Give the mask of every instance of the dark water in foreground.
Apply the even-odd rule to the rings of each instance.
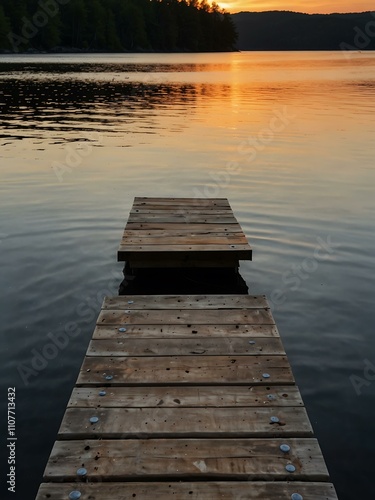
[[[349,61],[340,53],[244,53],[207,55],[41,56],[0,57],[1,148],[0,153],[0,218],[1,416],[2,454],[6,449],[5,407],[8,387],[17,388],[17,494],[5,497],[33,500],[90,338],[103,295],[117,292],[114,284],[120,281],[121,265],[116,263],[116,249],[134,196],[227,196],[254,249],[254,262],[242,264],[241,271],[253,293],[267,293],[298,383],[341,500],[373,498],[375,376],[363,375],[366,363],[375,363],[374,193],[375,169],[375,53],[355,54]],[[30,372],[33,360],[70,320],[77,323],[81,333],[47,362]],[[356,390],[350,378],[355,375],[362,386]],[[7,468],[1,467],[3,486]]]

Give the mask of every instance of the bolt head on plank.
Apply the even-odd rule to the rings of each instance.
[[[69,500],[77,500],[81,498],[81,492],[80,492],[76,490],[72,491],[69,495]]]

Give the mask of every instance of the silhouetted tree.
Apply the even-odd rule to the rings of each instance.
[[[6,49],[13,45],[9,43],[9,31],[19,38],[17,50],[37,49],[48,50],[59,45],[86,50],[135,51],[133,50],[184,51],[233,50],[237,38],[236,31],[228,13],[222,12],[216,3],[210,3],[206,0],[70,0],[66,5],[59,5],[58,13],[48,14],[48,10],[42,8],[44,4],[53,3],[46,0],[2,0],[2,7],[0,11],[0,49]],[[43,17],[49,18],[46,23],[40,21]]]

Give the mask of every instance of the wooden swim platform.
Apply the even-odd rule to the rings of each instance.
[[[213,199],[167,198],[146,198],[136,197],[130,214],[118,252],[118,260],[127,262],[131,268],[154,267],[233,267],[239,265],[239,260],[252,260],[252,250],[237,220],[234,215],[227,199],[223,198]]]
[[[37,496],[37,500],[98,500],[153,499],[246,500],[337,500],[319,445],[316,440],[265,295],[197,295],[133,295],[105,298],[94,332],[70,399]]]

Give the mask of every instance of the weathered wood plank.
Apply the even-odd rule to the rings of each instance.
[[[227,207],[231,208],[227,198],[222,198],[158,198],[146,197],[142,198],[134,197],[133,207],[144,207],[162,205],[166,205],[186,207]]]
[[[293,384],[294,380],[291,369],[286,357],[280,356],[232,356],[204,356],[194,356],[137,357],[86,357],[84,361],[78,378],[77,385],[108,385],[112,386],[127,385],[212,385],[264,385],[269,386],[287,384]],[[108,382],[105,376],[114,377]],[[270,376],[266,378],[262,375],[266,373]]]
[[[272,406],[272,408],[290,406],[295,407],[304,406],[297,386],[276,386],[272,387],[258,386],[205,386],[193,387],[189,386],[139,387],[106,387],[98,388],[74,388],[68,404],[68,408],[94,408],[98,407],[105,408],[122,408],[131,407],[135,408],[158,407],[242,407],[265,407]],[[102,391],[106,392],[104,396],[100,395]]]
[[[139,230],[150,231],[168,231],[172,230],[177,231],[184,231],[190,233],[194,233],[198,231],[228,232],[233,232],[237,233],[242,231],[241,227],[238,223],[228,224],[195,224],[191,223],[187,224],[175,223],[163,223],[149,222],[147,223],[131,222],[128,221],[125,228],[125,231],[135,231]]]
[[[279,334],[276,325],[259,324],[249,325],[188,325],[126,325],[126,332],[119,332],[119,325],[99,325],[94,329],[93,339],[118,339],[120,335],[122,338],[137,337],[150,339],[163,337],[166,338],[186,338],[192,336],[223,337],[235,336],[238,337],[247,337],[251,336],[255,341],[256,338],[279,337]]]
[[[274,320],[269,309],[250,309],[246,310],[240,309],[233,309],[229,311],[224,309],[212,310],[214,309],[183,309],[153,310],[155,309],[133,310],[128,309],[126,310],[102,310],[99,315],[97,325],[106,325],[143,324],[143,325],[152,324],[168,325],[189,324],[193,325],[198,324],[222,325],[229,324],[233,325],[263,324],[274,324]]]
[[[237,219],[233,216],[227,215],[205,215],[201,214],[197,215],[192,214],[188,215],[182,215],[169,213],[164,215],[160,214],[131,214],[129,217],[129,222],[148,223],[148,222],[167,223],[194,223],[203,224],[207,223],[214,224],[237,224]]]
[[[170,237],[166,236],[160,237],[145,236],[137,237],[136,236],[130,237],[128,234],[121,240],[120,247],[128,245],[142,245],[147,244],[147,246],[154,245],[169,245],[173,246],[180,245],[230,245],[247,245],[247,241],[244,235],[239,235],[236,233],[228,233],[223,236],[207,235],[200,236],[196,235],[174,236]]]
[[[287,439],[220,439],[182,440],[168,439],[101,441],[62,441],[55,444],[45,472],[45,479],[57,481],[71,481],[75,479],[78,466],[84,462],[88,481],[104,476],[107,481],[118,481],[137,478],[141,475],[145,478],[177,479],[182,478],[223,478],[240,479],[297,480],[323,481],[328,480],[328,473],[316,439]],[[293,474],[287,472],[285,468],[288,464],[292,464],[297,468]],[[291,452],[283,453],[280,449],[281,444],[288,444]]]
[[[123,237],[142,237],[146,239],[149,238],[162,238],[167,237],[171,238],[174,237],[178,238],[182,237],[186,238],[190,236],[191,238],[199,237],[204,238],[217,237],[225,237],[235,239],[239,237],[245,237],[242,232],[228,231],[219,231],[221,230],[213,231],[187,231],[182,229],[180,230],[136,230],[130,230],[124,231]]]
[[[181,355],[188,356],[199,356],[204,354],[206,356],[230,355],[241,356],[264,355],[285,355],[285,351],[280,338],[268,338],[255,340],[242,337],[233,337],[229,338],[217,337],[198,337],[193,335],[192,338],[164,339],[166,338],[152,339],[122,338],[106,340],[92,340],[89,345],[87,352],[87,356],[177,356]]]
[[[224,257],[227,252],[232,252],[245,253],[250,252],[248,244],[192,244],[170,245],[159,245],[147,244],[147,240],[146,243],[142,245],[131,245],[127,243],[121,243],[119,250],[122,252],[150,252],[159,253],[163,252],[172,254],[175,252],[205,252],[222,253]]]
[[[130,214],[156,214],[177,213],[181,215],[199,214],[204,215],[213,215],[211,214],[220,215],[234,215],[230,207],[196,207],[192,206],[183,208],[176,208],[170,205],[157,205],[155,206],[148,206],[143,208],[139,208],[133,207],[130,212]]]
[[[36,500],[66,500],[70,492],[78,489],[82,494],[82,499],[99,500],[128,500],[132,498],[139,500],[164,500],[169,497],[178,500],[215,500],[219,499],[230,500],[290,500],[292,493],[298,493],[306,500],[338,500],[333,485],[329,483],[305,482],[294,481],[290,482],[270,482],[254,481],[250,483],[246,481],[204,482],[190,482],[129,482],[103,483],[97,482],[76,484],[78,483],[45,483],[41,485]]]
[[[282,436],[295,437],[311,437],[313,433],[305,408],[299,407],[278,407],[250,408],[244,407],[228,408],[161,408],[67,408],[58,433],[58,438],[63,440],[74,439],[117,439],[144,438],[183,438],[204,437],[208,438],[251,437],[261,438]],[[96,424],[91,424],[90,420],[94,415],[100,419]],[[279,419],[279,423],[271,423],[271,416]]]
[[[265,295],[254,296],[244,295],[171,295],[138,295],[136,296],[126,296],[106,297],[103,301],[102,309],[124,309],[128,310],[145,309],[210,309],[251,309],[270,308]]]
[[[173,483],[169,482],[159,483],[154,482],[142,483],[137,482],[125,483],[90,483],[79,485],[79,489],[82,493],[82,498],[88,498],[92,500],[127,500],[135,497],[139,500],[148,500],[152,498],[156,500],[165,500],[165,498],[172,498],[180,500],[212,500],[216,499],[235,500],[289,500],[293,493],[298,493],[303,496],[303,500],[338,500],[332,483],[279,482],[274,483],[257,481],[253,483],[228,481],[229,482],[179,482]],[[77,483],[68,483],[60,484],[46,483],[41,486],[36,500],[66,500],[70,492],[77,489]]]

